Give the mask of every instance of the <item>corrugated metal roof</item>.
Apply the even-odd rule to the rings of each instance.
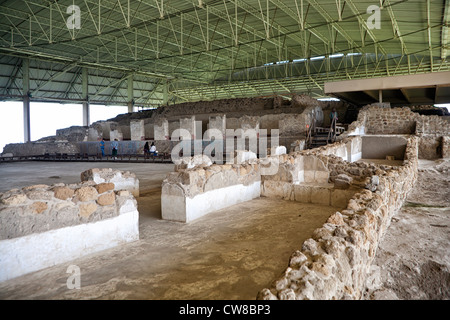
[[[118,0],[53,1],[37,0],[11,1],[0,2],[0,99],[19,99],[22,95],[22,59],[30,59],[30,89],[34,100],[57,99],[74,101],[83,100],[81,69],[88,68],[89,96],[91,103],[126,103],[129,99],[127,78],[132,74],[134,103],[145,105],[233,97],[304,93],[323,96],[323,85],[325,81],[444,71],[450,70],[447,60],[449,37],[449,0],[384,0],[380,1],[334,0],[212,0],[172,1],[150,0],[140,1]],[[69,28],[71,23],[78,28]]]

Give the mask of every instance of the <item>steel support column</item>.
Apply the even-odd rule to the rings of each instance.
[[[133,80],[133,74],[130,74],[127,78],[128,89],[128,93],[127,97],[128,103],[127,102],[128,108],[128,112],[131,113],[134,111],[134,99]]]
[[[82,68],[82,95],[84,100],[83,103],[83,126],[89,126],[90,124],[90,105],[89,101],[88,84],[88,69],[86,68]]]
[[[30,114],[30,88],[29,65],[29,59],[24,59],[22,64],[23,84],[23,118],[24,138],[24,142],[30,142],[31,140]]]

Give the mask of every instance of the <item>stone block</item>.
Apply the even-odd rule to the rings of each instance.
[[[170,135],[169,130],[169,124],[168,120],[164,118],[161,118],[154,121],[154,139],[157,140],[168,140]]]
[[[334,187],[338,189],[348,189],[350,186],[353,180],[354,179],[345,174],[340,174],[336,176],[334,180]]]
[[[97,202],[98,204],[102,206],[113,205],[115,202],[115,194],[114,192],[110,192],[108,193],[102,194],[98,197]]]
[[[342,208],[346,208],[350,199],[351,199],[356,192],[356,190],[349,190],[333,189],[331,192],[331,201],[330,205],[334,207]]]
[[[211,116],[209,118],[209,123],[208,134],[204,137],[207,139],[211,139],[211,135],[212,133],[216,133],[216,134],[220,132],[222,136],[222,138],[224,138],[226,134],[226,114],[221,114],[223,115],[219,115]]]
[[[101,194],[108,191],[114,190],[114,186],[115,187],[114,183],[102,183],[95,185],[95,187],[98,193]]]
[[[23,194],[15,194],[17,195],[12,195],[6,198],[2,199],[2,203],[6,205],[18,205],[27,202],[28,198]]]
[[[86,186],[87,187],[82,187],[78,188],[75,192],[75,196],[77,200],[83,202],[87,201],[96,200],[98,196],[98,192],[97,191],[94,187]]]
[[[114,191],[123,190],[127,190],[131,192],[134,197],[139,197],[139,181],[136,177],[134,173],[127,171],[114,170],[110,168],[105,168],[101,169],[97,168],[93,168],[85,171],[81,173],[81,181],[85,182],[88,181],[92,181],[96,184],[107,183],[114,183]]]
[[[45,202],[37,201],[31,205],[31,209],[34,213],[39,214],[40,214],[46,210],[47,210],[48,207],[46,203]]]
[[[304,182],[309,183],[315,182],[315,172],[311,170],[304,170],[303,176],[304,178]]]
[[[59,187],[57,187],[53,188],[54,196],[54,197],[61,200],[65,200],[70,199],[72,198],[74,194],[74,190],[70,188],[63,186]]]
[[[293,200],[295,196],[294,195],[294,188],[292,184],[292,183],[281,181],[274,181],[268,180],[263,182],[262,195],[263,196],[288,200]]]
[[[92,213],[96,211],[98,205],[92,202],[90,203],[84,203],[80,204],[80,210],[79,214],[81,217],[88,218]]]
[[[324,187],[318,187],[314,186],[312,187],[311,188],[311,203],[330,206],[328,205],[330,205],[331,189],[332,188]]]
[[[183,130],[183,129],[188,131],[190,133],[192,141],[193,140],[197,139],[196,134],[196,126],[197,124],[195,120],[195,116],[190,116],[192,117],[180,118],[179,121],[179,128]],[[197,137],[199,138],[201,138],[202,137]]]
[[[294,193],[295,201],[305,203],[311,203],[311,188],[310,186],[300,185],[294,185]]]
[[[145,140],[145,131],[144,120],[131,120],[130,123],[130,130],[131,140],[136,141],[141,141]]]
[[[315,182],[319,184],[324,184],[328,183],[329,177],[329,172],[327,171],[315,171],[314,179],[314,183]]]

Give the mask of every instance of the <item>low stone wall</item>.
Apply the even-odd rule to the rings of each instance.
[[[346,208],[333,214],[321,228],[315,230],[313,237],[305,241],[300,249],[294,252],[289,259],[288,266],[280,277],[274,281],[270,288],[265,288],[258,293],[257,299],[301,300],[306,299],[316,300],[341,299],[360,299],[365,288],[367,276],[379,243],[390,223],[391,219],[401,206],[416,180],[417,176],[418,154],[418,137],[409,137],[402,167],[361,165],[357,163],[346,163],[335,157],[328,156],[329,162],[330,180],[338,181],[343,178],[339,172],[343,171],[355,177],[360,175],[359,183],[364,182],[364,189],[356,193],[348,202]]]
[[[114,170],[110,168],[94,168],[85,171],[81,173],[81,181],[92,181],[98,184],[106,183],[110,183],[114,186],[114,190],[126,190],[130,192],[134,197],[139,197],[139,181],[134,173],[127,171]]]
[[[77,154],[80,152],[79,143],[73,142],[61,141],[52,139],[49,141],[41,141],[22,143],[13,143],[5,145],[4,149],[2,154],[10,154],[14,156],[34,156],[48,154],[64,153],[71,154]]]
[[[448,157],[446,152],[448,145],[446,137],[450,136],[450,123],[444,116],[430,115],[422,115],[416,112],[411,111],[409,107],[397,108],[392,108],[388,106],[380,106],[376,104],[363,107],[358,114],[357,120],[350,124],[347,131],[337,139],[343,139],[353,135],[405,135],[414,134],[419,137],[419,159],[434,159]]]
[[[329,155],[334,155],[339,157],[343,160],[350,162],[353,162],[362,159],[362,137],[358,135],[354,136],[349,136],[340,140],[335,142],[335,143],[324,146],[319,147],[314,149],[314,154]]]
[[[260,168],[256,158],[240,164],[209,165],[207,164],[201,164],[190,168],[178,166],[177,171],[169,173],[162,183],[161,205],[162,207],[162,218],[168,220],[184,222],[189,222],[202,216],[210,212],[224,208],[235,204],[253,199],[260,196],[260,181],[261,177]]]
[[[350,163],[346,160],[360,158],[361,138],[355,136],[324,147],[296,152],[292,152],[288,155],[279,156],[275,160],[271,157],[273,163],[278,164],[278,170],[273,170],[273,174],[266,174],[262,171],[261,182],[262,186],[261,195],[267,197],[272,197],[294,201],[340,207],[345,207],[351,197],[368,183],[367,179],[376,173],[376,167],[365,163]],[[356,153],[352,155],[352,150]]]
[[[84,255],[106,249],[130,241],[139,240],[137,203],[131,192],[124,190],[115,191],[116,187],[113,183],[95,183],[93,180],[76,184],[33,185],[18,189],[13,189],[0,194],[0,282],[31,272],[80,257]]]

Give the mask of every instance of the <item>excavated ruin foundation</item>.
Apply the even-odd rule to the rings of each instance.
[[[211,212],[253,199],[262,197],[343,208],[330,215],[325,223],[292,254],[283,273],[268,286],[255,293],[256,299],[362,299],[378,246],[391,222],[418,178],[418,159],[449,158],[449,124],[440,117],[419,115],[406,108],[385,108],[378,106],[367,106],[361,110],[356,121],[352,122],[335,143],[309,150],[302,150],[305,141],[304,126],[311,121],[310,114],[323,108],[306,106],[298,117],[286,116],[286,102],[274,100],[270,103],[262,100],[258,112],[278,115],[277,124],[273,124],[295,147],[289,153],[281,152],[263,157],[241,150],[241,161],[235,163],[215,164],[206,161],[181,163],[163,180],[161,197],[162,219],[189,223]],[[25,232],[18,217],[39,217],[60,215],[62,207],[72,207],[80,225],[86,226],[91,223],[84,218],[107,220],[126,211],[133,216],[131,225],[136,226],[137,212],[132,193],[139,197],[139,182],[125,181],[119,190],[113,189],[118,177],[127,180],[131,173],[108,174],[99,180],[100,170],[82,174],[81,185],[34,186],[1,194],[2,207],[1,212],[4,242],[32,235],[37,224]],[[208,121],[223,130],[227,127],[261,129],[264,116],[253,114],[237,122],[230,117],[221,115],[224,110],[220,109],[220,115],[208,116]],[[130,136],[147,138],[146,119],[132,116],[133,124],[129,124]],[[165,139],[170,131],[169,112],[164,115],[167,121],[153,121],[154,133]],[[201,117],[186,115],[180,118],[177,113],[177,125],[186,127],[195,139],[195,124]],[[109,137],[119,136],[120,120],[108,128]],[[1,253],[2,258],[10,256],[9,242]],[[398,161],[394,165],[382,164],[385,159]],[[44,234],[46,230],[37,228],[37,234]],[[92,127],[87,130],[87,136],[92,135]],[[109,186],[102,193],[98,188]],[[42,228],[48,227],[46,222],[41,222]],[[6,275],[4,279],[11,279],[14,275]],[[53,238],[49,243],[59,242]],[[126,239],[135,239],[135,234]],[[18,152],[8,148],[7,152]],[[290,123],[287,118],[296,119]]]

